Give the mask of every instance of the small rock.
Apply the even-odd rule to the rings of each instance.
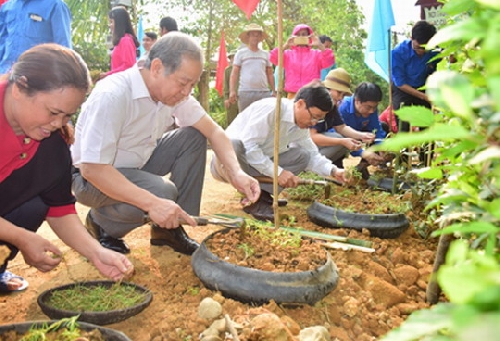
[[[321,326],[316,326],[307,328],[301,330],[299,334],[299,341],[331,341],[331,338],[328,331],[325,327]]]
[[[265,314],[259,315],[253,318],[250,323],[253,328],[252,331],[257,337],[258,334],[258,340],[263,341],[288,341],[288,333],[286,328],[277,315],[267,313],[269,314]]]
[[[420,289],[425,290],[427,289],[427,284],[426,282],[422,280],[418,280],[416,284],[417,284],[417,285]]]
[[[288,329],[294,335],[298,335],[300,331],[300,327],[299,324],[290,317],[287,315],[283,315],[285,316],[280,317],[281,320]]]
[[[379,278],[371,276],[364,276],[363,286],[365,290],[372,292],[373,298],[375,302],[385,304],[388,308],[398,303],[402,303],[406,299],[406,295],[397,288],[389,283]]]
[[[407,286],[411,286],[412,285],[418,280],[419,276],[419,271],[415,268],[409,265],[403,265],[396,267],[393,271],[393,273],[397,279],[398,282],[403,284]]]
[[[214,321],[210,327],[211,328],[218,330],[220,332],[224,332],[226,328],[226,322],[224,318],[220,319],[218,319]]]
[[[222,314],[222,305],[211,298],[207,297],[202,300],[199,306],[198,313],[199,316],[206,319],[214,319],[218,317]]]
[[[358,313],[360,305],[359,301],[351,297],[344,305],[344,313],[350,317],[352,317],[356,315]]]

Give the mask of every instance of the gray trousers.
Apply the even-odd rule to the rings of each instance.
[[[254,102],[262,99],[265,98],[271,97],[271,93],[269,89],[264,91],[258,90],[260,91],[239,91],[238,94],[238,111],[241,112]]]
[[[284,169],[291,172],[296,175],[305,170],[310,160],[310,154],[306,151],[300,148],[291,148],[279,155],[279,165]],[[239,140],[232,139],[231,141],[239,162],[241,169],[251,176],[264,176],[262,174],[248,163],[245,156],[245,148],[242,142]],[[212,159],[210,168],[212,175],[216,180],[224,182],[229,182],[229,178],[224,167],[215,155],[214,155]],[[269,193],[273,193],[273,184],[267,184],[261,183],[260,186],[261,190]],[[281,192],[283,188],[279,186],[277,191]]]
[[[186,212],[192,215],[199,215],[206,160],[207,140],[197,129],[190,127],[176,129],[168,133],[158,141],[158,144],[150,158],[141,169],[127,168],[117,168],[127,179],[139,187],[147,190],[159,197],[176,201]],[[135,206],[115,200],[105,195],[82,177],[79,173],[74,173],[73,178],[72,188],[78,202],[91,208],[90,213],[95,222],[99,225],[112,237],[119,238],[124,236],[135,228],[144,224],[144,212]],[[163,177],[170,173],[170,181]]]
[[[328,146],[318,147],[320,153],[337,165],[341,164],[340,165],[341,168],[343,168],[342,164],[342,160],[348,155],[349,151],[347,148],[341,145],[336,145],[334,146]],[[334,132],[323,132],[325,136],[337,138],[345,138],[341,134]]]

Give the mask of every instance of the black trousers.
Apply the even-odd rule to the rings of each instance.
[[[35,197],[16,208],[2,217],[6,220],[19,227],[21,227],[31,231],[36,232],[43,222],[50,207],[42,201],[40,197]],[[14,245],[0,240],[0,245],[6,245],[10,250],[10,255],[0,267],[0,273],[5,271],[10,260],[14,259],[19,251]]]
[[[392,88],[392,102],[393,110],[397,110],[401,108],[401,106],[423,106],[430,109],[432,105],[426,101],[413,96],[401,90],[393,84],[391,88]],[[408,132],[410,131],[410,126],[408,122],[402,120],[401,125],[401,131]],[[396,114],[396,120],[399,127],[399,119]]]

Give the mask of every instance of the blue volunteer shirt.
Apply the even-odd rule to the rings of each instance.
[[[0,13],[0,74],[4,74],[10,70],[13,64],[23,52],[38,44],[47,43],[56,43],[72,49],[71,36],[71,14],[66,4],[61,0],[10,0],[1,6]]]
[[[357,115],[355,109],[355,104],[354,95],[349,97],[345,97],[339,107],[338,111],[345,123],[345,124],[358,131],[369,132],[374,132],[376,139],[383,139],[386,135],[384,131],[381,126],[378,116],[378,110],[376,110],[367,117],[366,118],[360,115]],[[362,150],[361,148],[360,150],[351,152],[351,156],[361,156]]]
[[[417,89],[425,85],[426,79],[435,71],[440,59],[429,61],[440,53],[437,51],[427,51],[423,56],[419,56],[413,49],[412,46],[411,39],[406,39],[406,40],[397,45],[391,52],[392,58],[391,62],[392,80],[395,85],[399,87],[405,84]]]

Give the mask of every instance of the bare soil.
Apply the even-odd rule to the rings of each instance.
[[[339,282],[337,288],[315,305],[281,306],[273,302],[258,307],[223,298],[219,293],[206,289],[191,269],[190,257],[177,253],[166,247],[149,246],[149,227],[146,225],[135,230],[125,238],[132,250],[129,258],[135,265],[136,273],[130,281],[148,288],[153,292],[153,302],[143,312],[122,322],[106,326],[123,332],[135,341],[164,340],[198,340],[200,334],[214,322],[198,315],[200,301],[209,296],[222,304],[222,315],[227,314],[237,323],[240,340],[257,341],[298,340],[299,330],[313,326],[325,326],[333,340],[350,341],[362,341],[375,340],[400,324],[412,311],[426,307],[425,292],[432,269],[437,241],[433,239],[423,240],[413,229],[413,222],[408,230],[397,239],[385,240],[370,237],[368,232],[358,232],[347,229],[326,229],[313,224],[307,219],[306,210],[310,202],[291,201],[279,212],[295,218],[294,226],[316,231],[372,241],[376,252],[329,250],[339,270]],[[9,270],[26,278],[30,284],[27,291],[0,296],[0,324],[39,320],[48,320],[35,302],[42,291],[61,285],[78,281],[103,279],[85,259],[58,240],[48,226],[44,225],[38,232],[63,250],[65,259],[56,269],[47,273],[42,273],[25,264],[21,254],[9,264]],[[202,203],[202,215],[224,213],[248,217],[241,209],[239,194],[229,185],[214,181],[207,168]],[[200,242],[207,236],[221,227],[209,226],[192,228],[188,226],[186,230],[190,236]],[[78,214],[84,219],[89,208],[77,205]],[[343,189],[333,186],[332,199]],[[383,198],[379,205],[385,205],[387,199]],[[277,328],[283,332],[278,336]]]

